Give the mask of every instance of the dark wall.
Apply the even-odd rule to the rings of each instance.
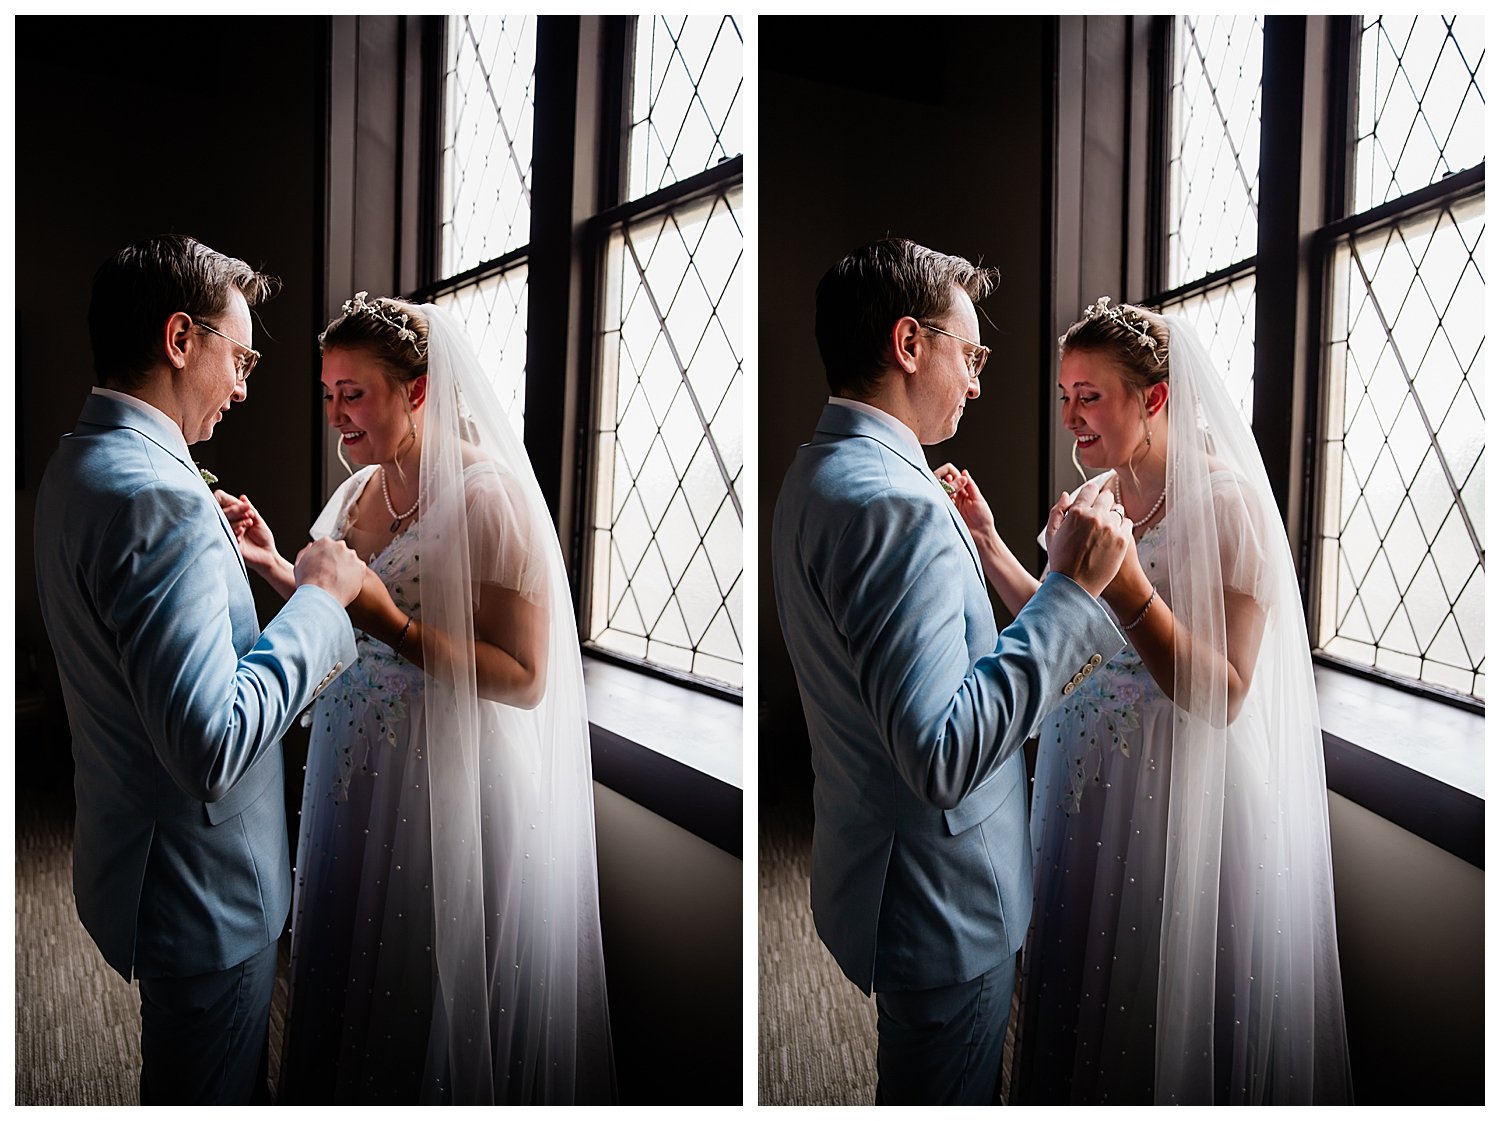
[[[743,862],[596,781],[594,786],[602,932],[620,1103],[631,1105],[739,1105],[742,1091]]]
[[[16,363],[18,469],[16,513],[16,630],[20,668],[35,660],[42,727],[56,731],[62,720],[53,664],[36,597],[32,532],[36,487],[60,436],[71,428],[93,382],[86,318],[92,275],[105,258],[125,244],[163,232],[183,232],[283,278],[284,290],[258,312],[254,344],[265,355],[248,383],[248,399],[228,414],[210,443],[193,446],[194,457],[232,489],[250,494],[288,546],[312,520],[315,434],[322,425],[316,410],[316,332],[320,327],[321,178],[322,20],[285,18],[20,18],[15,19]],[[17,784],[68,769],[66,738],[22,759]],[[275,595],[258,586],[263,619],[272,614]]]
[[[1041,18],[901,18],[760,20],[759,239],[760,661],[760,779],[763,798],[805,781],[807,746],[800,704],[776,615],[770,572],[770,531],[777,492],[797,447],[810,438],[827,391],[813,333],[813,292],[823,272],[851,249],[891,234],[1000,268],[1000,288],[980,308],[982,340],[994,350],[982,378],[982,397],[968,407],[957,437],[927,450],[932,467],[949,460],[970,470],[992,501],[1001,533],[1026,562],[1047,507],[1041,495],[1051,357],[1046,320],[1050,234],[1052,20]]]

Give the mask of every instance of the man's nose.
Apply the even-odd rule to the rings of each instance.
[[[248,394],[247,381],[241,380],[236,382],[235,388],[231,395],[231,400],[238,402],[246,399]]]

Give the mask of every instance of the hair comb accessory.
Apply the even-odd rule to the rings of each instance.
[[[364,314],[378,319],[393,329],[400,340],[411,343],[420,357],[423,353],[418,343],[418,335],[409,325],[409,315],[404,313],[394,316],[388,313],[378,300],[374,302],[367,302],[368,291],[356,292],[353,298],[344,302],[342,309],[343,315]]]
[[[1094,303],[1087,306],[1083,318],[1089,320],[1103,317],[1111,320],[1135,336],[1138,344],[1148,348],[1155,356],[1159,344],[1147,328],[1148,321],[1137,311],[1119,306],[1110,306],[1110,297],[1102,296]]]

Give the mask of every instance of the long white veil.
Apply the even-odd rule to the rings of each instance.
[[[1322,741],[1302,605],[1286,537],[1254,439],[1187,321],[1169,316],[1171,366],[1167,481],[1171,517],[1165,520],[1169,600],[1180,630],[1194,641],[1179,644],[1175,667],[1172,764],[1156,1025],[1156,1102],[1348,1102],[1350,1085],[1335,919]],[[1226,649],[1225,591],[1265,620],[1248,695],[1232,721],[1221,659]]]
[[[429,374],[419,483],[425,510],[419,522],[421,617],[431,631],[473,641],[477,583],[501,583],[548,614],[545,695],[530,711],[479,698],[472,659],[444,660],[430,643],[424,650],[427,715],[422,741],[411,746],[427,756],[431,815],[433,942],[437,991],[425,1092],[458,1103],[605,1102],[614,1098],[614,1076],[600,935],[589,736],[576,625],[556,531],[523,447],[482,370],[460,323],[447,310],[428,304],[420,309],[429,321]]]

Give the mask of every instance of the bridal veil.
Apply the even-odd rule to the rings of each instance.
[[[1350,1089],[1336,932],[1323,750],[1302,602],[1279,512],[1255,441],[1189,324],[1169,316],[1170,347],[1168,597],[1182,633],[1193,635],[1193,643],[1179,643],[1175,658],[1175,700],[1156,1028],[1156,1102],[1348,1102]],[[1231,713],[1222,656],[1227,647],[1226,592],[1231,606],[1261,632],[1250,688],[1238,713]]]
[[[431,817],[434,1008],[427,1088],[454,1102],[562,1103],[612,1101],[614,1078],[600,934],[589,735],[576,623],[556,531],[526,454],[458,321],[448,310],[429,304],[420,309],[429,321],[429,377],[419,483],[425,510],[419,522],[421,613],[426,628],[473,642],[476,589],[480,581],[501,582],[547,614],[546,691],[537,707],[523,710],[479,697],[472,658],[443,663],[437,650],[425,649],[426,730],[412,747],[427,757]],[[471,486],[476,455],[496,476],[482,489]]]

